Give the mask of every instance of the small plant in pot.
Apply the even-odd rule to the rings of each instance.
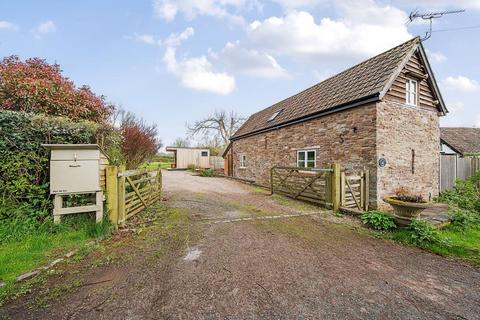
[[[431,205],[429,202],[425,201],[421,195],[417,195],[412,193],[406,188],[402,187],[395,192],[395,196],[388,197],[384,198],[384,201],[390,204],[394,209],[395,217],[395,221],[397,225],[404,226],[409,225],[414,218],[418,217],[420,213]]]

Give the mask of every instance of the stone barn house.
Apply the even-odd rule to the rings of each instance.
[[[259,184],[268,186],[270,182],[270,168],[274,166],[321,167],[328,163],[337,162],[347,173],[366,168],[370,174],[369,180],[370,208],[387,208],[382,198],[393,194],[400,187],[405,187],[427,199],[439,194],[439,170],[440,140],[439,117],[448,113],[420,39],[417,37],[348,69],[305,90],[252,115],[232,137],[229,145],[224,153],[226,174],[238,178],[252,180]]]

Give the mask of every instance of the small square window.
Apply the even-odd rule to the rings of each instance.
[[[298,151],[297,154],[297,167],[315,168],[316,166],[316,151],[314,150],[307,150],[303,151]]]
[[[201,154],[202,157],[208,157],[208,151],[202,151]]]
[[[411,79],[407,78],[406,81],[406,104],[414,106],[418,105],[417,104],[417,100],[418,84],[416,80]]]
[[[240,168],[246,168],[246,155],[240,155]]]

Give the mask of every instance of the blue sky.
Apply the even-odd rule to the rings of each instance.
[[[480,126],[480,62],[480,0],[454,0],[396,1],[352,0],[340,1],[318,0],[178,0],[135,1],[131,0],[86,0],[78,1],[42,0],[0,0],[0,56],[18,55],[22,58],[39,57],[59,63],[67,76],[78,85],[87,84],[97,93],[105,95],[108,100],[158,124],[160,136],[166,145],[185,135],[185,123],[205,116],[217,109],[233,110],[247,116],[369,57],[425,32],[427,24],[420,22],[406,24],[408,13],[413,10],[425,11],[465,8],[465,13],[447,16],[434,22],[434,29],[441,30],[469,27],[477,28],[436,32],[425,44],[437,79],[451,113],[442,119],[442,124],[450,126]]]

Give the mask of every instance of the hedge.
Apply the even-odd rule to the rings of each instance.
[[[40,144],[45,143],[95,143],[100,142],[110,155],[115,163],[121,160],[119,151],[120,139],[116,130],[91,122],[74,122],[66,118],[56,117],[50,117],[19,112],[0,110],[0,182],[0,234],[0,243],[33,231],[51,218],[52,202],[49,194],[48,171],[48,151]],[[1,232],[7,228],[9,232]]]

